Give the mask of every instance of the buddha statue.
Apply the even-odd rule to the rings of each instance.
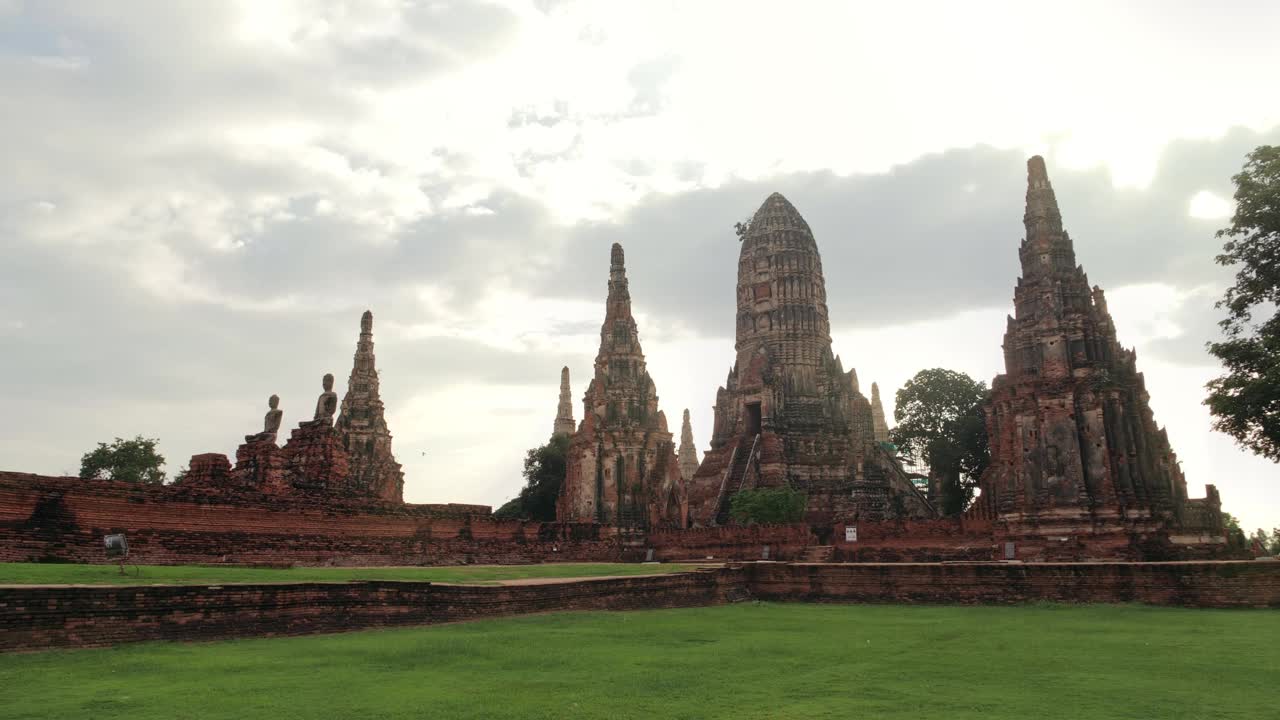
[[[264,418],[264,430],[259,433],[245,436],[245,442],[249,443],[262,441],[275,442],[282,419],[282,411],[278,409],[279,403],[279,396],[272,394],[268,400],[269,409]]]
[[[324,391],[318,398],[313,421],[323,421],[331,425],[338,406],[338,397],[333,391],[334,378],[332,374],[326,373],[322,381]]]

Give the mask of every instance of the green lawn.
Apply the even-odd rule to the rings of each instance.
[[[501,580],[655,574],[692,570],[698,565],[618,563],[571,563],[505,566],[334,568],[303,567],[287,569],[205,566],[126,566],[127,576],[120,575],[118,566],[102,565],[16,563],[0,563],[0,584],[216,584],[221,583],[290,582],[369,580],[409,580],[460,583],[491,584]]]
[[[1092,719],[1097,718],[1280,718],[1276,681],[1280,676],[1280,612],[1191,610],[1129,606],[1047,606],[975,607],[747,604],[720,607],[616,613],[562,613],[402,630],[196,644],[151,643],[112,649],[0,655],[0,716],[7,718],[182,719],[409,718],[852,718]]]

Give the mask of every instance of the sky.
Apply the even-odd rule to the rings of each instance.
[[[343,392],[363,310],[372,309],[381,388],[409,501],[501,503],[519,491],[524,453],[550,436],[561,366],[570,367],[578,420],[603,317],[610,243],[623,242],[642,344],[672,431],[688,407],[700,451],[709,440],[713,399],[731,364],[737,242],[732,228],[775,190],[787,196],[810,223],[822,252],[835,350],[864,382],[878,381],[890,417],[894,392],[921,368],[948,367],[988,382],[1003,369],[1000,345],[1017,277],[1026,157],[1044,154],[1080,264],[1106,291],[1122,344],[1136,348],[1157,420],[1166,426],[1195,498],[1212,482],[1245,528],[1280,526],[1280,469],[1211,430],[1202,385],[1221,371],[1203,347],[1218,336],[1216,302],[1233,272],[1212,262],[1232,209],[1230,179],[1253,146],[1280,143],[1280,94],[1273,93],[1280,5],[1267,2],[894,3],[314,1],[0,2],[0,385],[0,470],[75,475],[81,454],[114,437],[158,437],[171,476],[196,452],[233,453],[242,436],[259,430],[269,394],[280,394],[286,429],[309,417],[326,371]]]

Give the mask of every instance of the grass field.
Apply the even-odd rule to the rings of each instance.
[[[939,607],[745,603],[731,606],[618,613],[560,613],[413,629],[195,644],[151,643],[111,649],[0,655],[0,716],[7,718],[161,719],[428,718],[907,718],[1053,719],[1118,718],[1280,718],[1276,682],[1280,674],[1280,613],[1272,611],[1220,611],[1118,606]]]
[[[0,563],[0,584],[189,584],[303,582],[319,581],[338,582],[353,580],[410,580],[457,583],[492,584],[498,581],[534,578],[556,578],[654,574],[686,571],[698,566],[677,564],[569,563],[509,566],[389,567],[367,568],[319,568],[305,567],[286,569],[204,566],[126,566],[127,576],[120,575],[118,566],[103,565],[14,563]]]

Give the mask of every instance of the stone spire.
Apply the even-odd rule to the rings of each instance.
[[[553,435],[562,434],[571,435],[576,427],[573,415],[573,406],[570,385],[570,374],[568,366],[562,368],[558,409],[553,430]]]
[[[1024,220],[1026,235],[1020,251],[1023,276],[1027,277],[1058,272],[1068,272],[1075,268],[1075,254],[1069,237],[1065,232],[1055,193],[1048,177],[1044,159],[1040,156],[1033,156],[1027,162],[1028,174]]]
[[[872,425],[874,441],[878,442],[889,442],[890,439],[884,410],[881,401],[878,384],[873,382],[871,386]]]
[[[1022,272],[1014,291],[1015,314],[1008,319],[1004,342],[1005,373],[995,378],[986,412],[992,458],[983,480],[983,495],[996,499],[1002,517],[1017,520],[1051,514],[1058,519],[1086,516],[1093,522],[1177,514],[1186,498],[1186,485],[1173,454],[1153,418],[1134,353],[1121,347],[1101,289],[1091,288],[1082,267],[1077,265],[1071,238],[1066,231],[1042,157],[1028,160],[1024,238],[1019,247]]]
[[[674,445],[663,414],[659,410],[655,385],[648,372],[632,310],[622,246],[612,245],[605,318],[601,328],[601,343],[594,365],[594,375],[584,396],[584,418],[572,437],[566,461],[566,478],[558,505],[558,518],[563,521],[594,521],[632,528],[683,524],[685,502]]]
[[[685,408],[683,415],[681,438],[678,454],[681,476],[686,483],[691,480],[698,467],[698,460],[696,447],[693,438],[689,410]]]
[[[395,460],[391,447],[391,436],[384,415],[384,405],[380,398],[378,374],[376,368],[372,333],[373,317],[371,311],[366,311],[361,318],[359,337],[346,393],[341,404],[341,415],[335,426],[350,457],[351,487],[353,494],[397,502],[403,502],[403,475],[400,464]]]

